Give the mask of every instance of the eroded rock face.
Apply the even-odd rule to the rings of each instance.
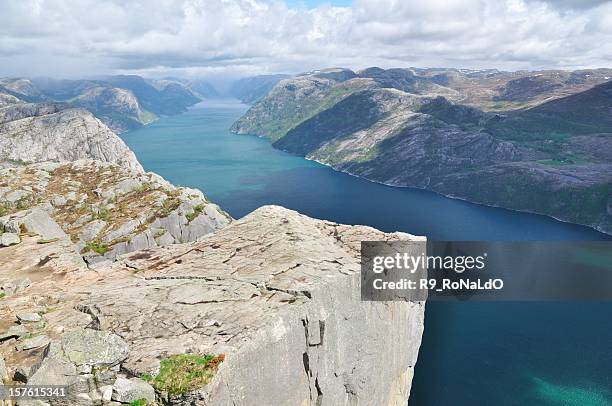
[[[42,163],[0,170],[0,231],[3,245],[13,245],[20,234],[30,233],[41,237],[41,243],[69,237],[76,245],[75,250],[81,253],[89,263],[94,263],[136,250],[163,245],[194,241],[228,224],[232,219],[217,206],[209,202],[199,190],[184,188],[176,188],[157,175],[123,168],[113,164],[89,160],[83,160],[70,163]]]
[[[87,110],[70,108],[67,104],[49,103],[40,104],[13,104],[0,108],[0,161],[3,166],[47,161],[62,162],[88,158],[118,164],[130,169],[142,171],[142,167],[133,154],[121,139]]]
[[[158,374],[161,360],[175,354],[224,354],[225,358],[212,380],[202,389],[183,395],[156,394],[157,398],[173,404],[226,405],[406,405],[423,326],[423,303],[399,303],[361,302],[359,284],[359,248],[362,240],[401,240],[422,239],[402,233],[386,234],[368,227],[340,225],[325,221],[318,221],[280,207],[265,206],[200,241],[134,252],[113,263],[89,271],[79,267],[43,267],[44,272],[14,264],[1,252],[31,243],[30,237],[18,245],[0,250],[0,267],[7,270],[1,277],[16,279],[26,271],[36,277],[24,291],[6,297],[0,310],[0,331],[10,328],[17,313],[38,311],[44,304],[53,303],[53,311],[40,311],[44,323],[35,331],[52,339],[50,348],[69,341],[77,351],[86,352],[101,346],[87,345],[89,340],[66,339],[72,335],[98,334],[126,344],[130,351],[119,365],[124,377],[111,367],[96,388],[91,388],[90,372],[70,359],[51,357],[53,351],[37,349],[16,351],[14,336],[0,344],[0,353],[11,371],[19,366],[41,365],[30,379],[60,374],[81,389],[81,398],[98,399],[105,405],[110,394],[115,398],[136,388],[139,393],[149,393],[147,387],[129,378]]]

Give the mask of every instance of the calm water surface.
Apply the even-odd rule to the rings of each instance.
[[[122,136],[146,169],[160,174],[173,183],[198,188],[237,219],[264,204],[278,204],[314,217],[350,224],[364,224],[386,231],[403,231],[440,240],[598,240],[610,238],[588,228],[559,222],[546,217],[481,206],[447,198],[426,191],[388,187],[339,173],[316,163],[273,149],[267,141],[256,137],[232,135],[227,129],[248,107],[231,100],[202,103],[183,115],[164,118],[148,126]],[[429,303],[426,308],[425,334],[417,365],[410,404],[418,406],[459,405],[612,405],[612,304],[562,303]]]

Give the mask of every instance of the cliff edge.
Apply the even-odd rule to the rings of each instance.
[[[5,375],[23,374],[30,384],[72,384],[78,398],[107,404],[114,398],[130,403],[141,396],[151,402],[185,405],[402,405],[406,404],[423,328],[424,304],[399,302],[362,302],[359,287],[359,243],[363,240],[407,240],[420,238],[401,233],[386,234],[368,227],[340,225],[326,221],[315,220],[278,206],[265,206],[200,241],[135,252],[110,265],[88,270],[75,258],[62,257],[59,242],[41,245],[26,237],[21,244],[0,250],[1,285],[14,289],[6,295],[0,309],[1,350],[6,362]],[[178,387],[167,379],[168,367],[195,354],[210,354],[218,362],[204,379]],[[134,396],[125,395],[125,386],[132,388]],[[39,261],[42,255],[55,259]]]

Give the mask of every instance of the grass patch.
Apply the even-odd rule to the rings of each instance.
[[[93,218],[96,219],[107,221],[109,221],[111,217],[111,212],[107,208],[101,207],[98,211],[93,213]]]
[[[202,205],[198,205],[193,208],[193,212],[186,214],[186,217],[189,223],[190,222],[192,221],[201,214],[204,208],[204,206]]]
[[[147,403],[146,399],[137,399],[139,400],[135,400],[129,403],[129,406],[146,406],[147,404]]]
[[[147,182],[145,182],[131,190],[134,192],[137,193],[143,193],[150,190],[151,188],[151,184]]]
[[[6,297],[6,293],[2,292],[0,292],[0,299],[1,299],[5,297]]]
[[[98,254],[103,255],[110,250],[108,245],[99,242],[93,241],[87,243],[86,244],[84,248],[84,252],[92,251]]]
[[[141,376],[142,379],[150,383],[158,392],[166,392],[173,395],[184,394],[202,387],[206,385],[215,374],[219,365],[224,359],[224,353],[217,356],[212,355],[178,354],[165,359],[161,360],[159,374],[154,377],[146,374]]]

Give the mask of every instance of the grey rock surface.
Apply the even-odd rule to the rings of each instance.
[[[40,321],[42,319],[40,315],[38,313],[32,312],[26,312],[22,313],[19,313],[16,315],[17,319],[21,324],[25,323],[36,322]]]
[[[8,233],[4,233],[0,234],[0,247],[7,247],[13,245],[18,244],[21,240],[18,234],[14,233],[12,233],[6,232]]]
[[[8,380],[8,371],[6,367],[6,364],[3,358],[1,356],[0,358],[0,384],[2,384],[7,378]]]
[[[114,400],[123,403],[129,403],[143,399],[150,403],[155,401],[155,392],[154,388],[145,382],[137,378],[128,379],[119,377],[113,386],[112,400]]]
[[[91,160],[80,160],[69,163],[39,163],[14,168],[0,169],[0,175],[6,186],[0,188],[0,205],[6,214],[0,218],[0,232],[18,234],[24,232],[30,232],[41,236],[44,243],[57,238],[65,239],[69,236],[76,244],[75,250],[83,255],[88,263],[94,264],[106,260],[113,260],[118,256],[133,251],[158,246],[193,241],[229,224],[231,218],[216,205],[209,202],[200,190],[175,187],[156,174],[125,168],[114,164]],[[18,200],[9,201],[7,197],[14,196],[17,191],[23,191]]]
[[[32,233],[41,236],[43,240],[49,240],[63,238],[67,238],[67,234],[62,229],[50,216],[46,211],[36,206],[35,208],[23,211],[17,212],[12,215],[0,217],[0,228],[13,233],[26,232]]]
[[[0,341],[3,341],[10,338],[19,338],[24,335],[28,333],[28,330],[22,325],[13,325],[7,330],[2,333],[0,333]]]
[[[129,349],[127,345],[119,336],[108,331],[101,331],[85,328],[78,328],[63,336],[60,340],[52,344],[49,352],[49,356],[62,358],[71,362],[78,367],[85,365],[95,367],[111,367],[117,365],[128,357]]]
[[[0,343],[0,352],[10,368],[33,365],[30,382],[72,382],[79,393],[93,400],[108,398],[108,386],[117,383],[119,368],[130,377],[158,374],[161,360],[176,354],[223,354],[225,358],[208,384],[184,395],[169,395],[157,392],[157,398],[176,405],[320,405],[406,405],[423,328],[424,303],[361,301],[359,285],[359,242],[366,240],[423,240],[403,233],[386,234],[368,227],[342,225],[312,219],[281,207],[266,206],[196,242],[157,247],[131,253],[115,262],[102,264],[91,272],[68,262],[45,265],[47,277],[39,273],[26,292],[7,298],[5,308],[0,308],[0,323],[17,313],[34,310],[29,299],[45,293],[47,302],[53,304],[53,311],[45,314],[46,325],[38,331],[53,340],[38,358],[24,360],[9,342]],[[13,262],[14,253],[0,251],[0,265],[13,281],[25,268]],[[6,250],[60,249],[60,242],[39,246],[28,239]],[[91,369],[105,372],[94,377],[86,365],[90,362],[118,365]]]
[[[49,161],[62,162],[88,158],[108,162],[116,163],[135,170],[142,171],[142,167],[133,154],[121,139],[89,112],[83,109],[74,109],[62,104],[48,104],[13,104],[0,108],[0,161],[10,164],[28,163]]]
[[[16,347],[18,351],[22,351],[29,350],[46,346],[50,342],[48,337],[44,335],[39,335],[34,337],[26,339],[19,343]]]

